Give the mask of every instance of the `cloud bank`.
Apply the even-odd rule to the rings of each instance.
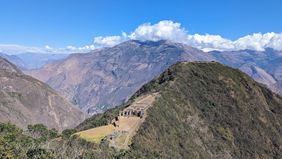
[[[204,51],[218,50],[223,51],[231,51],[247,49],[262,51],[266,48],[272,48],[276,50],[282,50],[282,33],[276,33],[272,32],[261,34],[263,33],[255,33],[251,35],[247,35],[238,39],[233,41],[222,37],[219,35],[213,35],[207,34],[203,35],[197,34],[190,34],[186,29],[182,27],[180,23],[174,22],[170,20],[166,20],[155,23],[157,24],[146,23],[139,26],[132,32],[128,33],[123,32],[121,35],[108,36],[104,36],[94,37],[93,44],[80,47],[68,46],[65,48],[54,48],[47,46],[44,48],[29,47],[16,45],[0,45],[0,52],[16,53],[23,52],[55,53],[64,53],[87,52],[96,48],[109,47],[113,46],[125,41],[130,40],[143,40],[141,41],[150,40],[154,41],[163,40],[170,40],[168,41],[183,43],[195,47]]]
[[[225,51],[238,50],[249,49],[253,50],[262,51],[266,48],[272,48],[278,50],[282,50],[282,33],[276,33],[272,32],[263,34],[261,33],[255,33],[251,35],[247,35],[238,39],[234,41],[224,38],[219,35],[213,35],[207,34],[203,35],[197,34],[189,34],[187,30],[181,26],[181,24],[169,20],[165,20],[155,24],[146,23],[139,26],[131,33],[127,35],[125,39],[124,35],[122,36],[114,36],[116,40],[114,45],[124,41],[132,39],[137,40],[150,40],[154,41],[161,40],[169,40],[173,42],[177,42],[184,43],[197,48],[205,51],[218,50]],[[111,41],[113,37],[109,36],[99,37],[99,39],[104,41],[105,46],[114,46],[109,42],[110,45],[107,45],[107,41]]]

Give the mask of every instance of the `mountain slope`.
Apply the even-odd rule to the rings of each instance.
[[[7,60],[5,59],[0,57],[0,69],[1,71],[5,71],[13,73],[17,73],[21,74],[22,73],[15,65],[11,63]]]
[[[220,159],[225,158],[282,158],[282,98],[255,81],[245,74],[237,70],[222,65],[217,63],[185,63],[179,63],[171,67],[157,78],[142,87],[132,98],[129,103],[137,97],[151,93],[158,92],[160,96],[156,100],[152,107],[149,108],[148,115],[135,136],[134,136],[130,150],[119,154],[120,158],[202,158],[206,159],[211,158],[216,158]],[[82,130],[101,125],[114,118],[122,107],[118,107],[102,114],[94,116],[81,124],[77,129]]]
[[[105,111],[107,109],[124,102],[136,91],[144,84],[173,64],[179,61],[216,61],[235,68],[238,68],[249,75],[254,79],[281,95],[282,89],[281,82],[282,84],[282,52],[271,49],[267,49],[263,51],[242,50],[238,51],[223,51],[225,52],[214,51],[206,53],[183,44],[172,43],[167,41],[160,41],[156,42],[148,41],[143,42],[139,41],[129,41],[110,48],[96,50],[90,53],[84,54],[75,54],[64,60],[46,65],[42,68],[37,70],[27,71],[28,74],[38,79],[47,83],[53,88],[57,90],[64,96],[71,100],[74,104],[78,105],[81,109],[90,113],[97,113]]]
[[[24,68],[25,63],[20,58],[15,55],[8,55],[0,52],[0,57],[7,59],[9,61],[14,64],[19,68]]]
[[[53,88],[57,90],[66,97],[76,104],[83,110],[92,113],[96,113],[101,112],[116,105],[120,104],[127,99],[144,84],[152,79],[173,64],[179,61],[210,61],[214,59],[208,54],[194,48],[181,44],[164,41],[153,42],[149,41],[144,42],[131,40],[131,41],[125,42],[114,47],[98,50],[85,54],[75,54],[62,61],[46,65],[41,69],[26,72],[30,75],[47,83]]]
[[[211,55],[216,58],[216,60],[222,63],[235,68],[238,68],[252,77],[257,81],[264,84],[274,91],[280,94],[281,95],[282,90],[279,83],[281,83],[282,79],[281,73],[282,63],[282,52],[271,49],[267,49],[264,51],[242,50],[238,51],[225,51],[221,52],[217,51],[210,52]]]
[[[71,159],[82,158],[151,158],[216,159],[221,159],[242,158],[246,159],[261,158],[272,158],[277,159],[282,157],[282,98],[255,81],[245,74],[238,70],[229,68],[218,63],[191,63],[183,62],[172,66],[159,76],[139,89],[130,100],[123,105],[109,110],[102,114],[97,114],[81,123],[75,130],[79,131],[108,124],[111,120],[116,118],[121,110],[128,108],[136,99],[157,92],[157,96],[151,107],[147,109],[145,120],[140,126],[132,141],[129,150],[119,150],[109,147],[109,142],[110,138],[106,138],[99,144],[87,142],[78,136],[74,135],[69,138],[55,139],[41,145],[33,146],[22,152],[22,156],[31,156],[39,158],[41,156],[52,156],[52,158],[67,158]],[[9,143],[19,142],[25,143],[22,138],[17,137],[16,141],[7,140],[5,136],[4,140],[0,138],[0,143],[7,142],[2,147],[8,153],[13,152],[8,148],[14,146]],[[12,126],[8,125],[1,129],[0,132],[6,136],[12,136],[5,130]],[[63,132],[69,136],[76,131],[73,130]],[[22,131],[16,131],[23,137]],[[15,151],[14,156],[20,156]]]
[[[22,128],[26,128],[28,124],[42,123],[51,128],[55,128],[61,131],[66,128],[70,128],[75,126],[85,119],[85,114],[83,113],[66,100],[57,94],[55,91],[45,84],[29,76],[25,75],[20,71],[12,64],[6,60],[0,57],[0,122],[9,122],[13,123]]]

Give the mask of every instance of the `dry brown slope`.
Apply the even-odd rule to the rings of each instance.
[[[61,131],[66,128],[70,128],[75,126],[85,119],[85,114],[75,107],[65,99],[57,94],[54,90],[45,84],[29,76],[25,75],[15,68],[16,67],[4,59],[0,58],[0,115],[0,122],[9,122],[13,123],[22,128],[26,128],[27,125],[30,124],[42,123],[50,128],[55,128]]]

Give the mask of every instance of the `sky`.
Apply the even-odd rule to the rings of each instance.
[[[0,51],[29,50],[37,51],[44,47],[45,50],[55,50],[61,52],[66,48],[69,50],[87,50],[99,47],[107,46],[111,46],[123,41],[130,39],[152,40],[152,36],[158,36],[155,40],[166,38],[178,42],[183,42],[201,49],[236,49],[253,48],[258,50],[267,46],[272,46],[278,49],[282,48],[279,44],[282,40],[282,14],[281,10],[282,4],[282,0],[176,0],[170,1],[166,0],[0,0]],[[163,22],[167,22],[164,26],[170,26],[182,30],[176,34],[181,37],[168,37],[165,32],[158,34],[161,26],[155,26]],[[250,37],[244,42],[259,38],[261,44],[255,44],[251,47],[241,47],[243,42],[238,40],[249,35]],[[142,37],[144,32],[135,33],[139,26],[144,26],[147,25],[147,30],[146,37]],[[213,39],[220,41],[216,44],[210,44]],[[149,31],[151,26],[153,26],[154,33]],[[228,46],[218,48],[218,45],[230,45]],[[197,46],[203,42],[205,46]],[[111,40],[109,45],[105,40]],[[169,35],[175,34],[173,30]],[[103,39],[106,37],[111,37],[110,39]],[[275,44],[272,43],[275,38]],[[189,38],[188,35],[194,36]]]

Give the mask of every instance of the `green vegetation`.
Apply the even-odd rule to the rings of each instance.
[[[65,129],[62,133],[63,140],[64,139],[69,139],[71,136],[72,135],[78,131],[75,129]]]
[[[161,97],[155,102],[154,106],[150,108],[148,117],[135,137],[130,151],[126,155],[127,158],[134,156],[138,158],[214,158],[211,156],[218,156],[215,158],[226,158],[230,156],[234,158],[282,158],[281,148],[278,147],[282,145],[282,98],[255,82],[245,74],[238,70],[229,68],[217,63],[180,63],[173,66],[159,77],[146,85],[137,93],[137,95],[153,91],[157,91],[161,93]],[[260,120],[260,117],[264,117],[265,121]]]
[[[129,106],[132,101],[133,100],[129,100],[128,102],[118,107],[110,109],[101,114],[94,115],[94,116],[87,119],[76,127],[77,132],[78,131],[81,131],[89,129],[100,126],[102,126],[106,125],[111,121],[117,116],[118,116],[119,112],[120,111],[124,109],[125,107]]]
[[[205,159],[214,158],[271,158],[275,159],[282,158],[282,153],[281,149],[282,141],[282,98],[268,90],[263,86],[255,82],[248,76],[238,70],[227,67],[217,63],[178,63],[170,68],[158,77],[149,83],[145,85],[133,96],[129,102],[121,106],[107,111],[103,114],[96,115],[88,119],[77,127],[75,130],[65,130],[63,133],[63,138],[52,138],[54,133],[41,133],[47,131],[41,125],[31,126],[31,130],[23,131],[10,124],[2,124],[0,128],[0,154],[8,158],[24,158],[31,153],[35,157],[40,156],[58,158],[189,158],[194,159],[201,158]],[[135,136],[133,138],[130,150],[118,152],[112,148],[109,148],[107,141],[103,141],[99,144],[90,143],[72,134],[78,131],[105,125],[115,117],[121,109],[129,105],[132,100],[137,97],[151,92],[159,92],[160,96],[156,100],[153,106],[149,108],[148,115]],[[47,142],[40,134],[47,134]],[[37,146],[30,146],[33,144]]]
[[[86,140],[87,141],[97,143],[99,144],[101,141],[103,139],[108,135],[112,133],[114,130],[114,126],[110,124],[110,125],[103,126],[95,128],[90,129],[83,131],[80,132],[75,134],[76,135],[77,135],[81,138]]]
[[[42,149],[38,148],[42,144],[48,140],[49,140],[58,136],[57,131],[53,130],[49,130],[44,126],[40,124],[34,125],[29,125],[29,127],[27,131],[23,131],[22,129],[18,128],[14,125],[9,123],[0,123],[0,158],[7,158],[11,159],[16,158],[20,159],[29,158],[52,158],[51,152],[47,150]]]
[[[27,130],[30,136],[31,136],[39,142],[39,143],[48,141],[49,140],[54,138],[59,137],[58,131],[55,129],[54,128],[49,130],[47,127],[42,124],[37,124],[33,125],[28,125],[28,130]]]
[[[18,92],[8,92],[8,94],[12,97],[21,98],[22,96],[22,94]]]
[[[210,158],[282,158],[281,148],[282,142],[281,129],[282,119],[282,100],[281,98],[253,80],[250,77],[236,69],[232,69],[217,63],[178,63],[170,68],[158,77],[142,87],[131,99],[148,93],[159,92],[161,95],[149,110],[148,116],[136,135],[133,139],[130,151],[125,151],[114,154],[122,158]],[[116,108],[108,111],[104,114],[97,115],[85,121],[82,125],[95,126],[99,126],[98,121],[105,121],[101,124],[104,124],[116,114],[120,108]]]

